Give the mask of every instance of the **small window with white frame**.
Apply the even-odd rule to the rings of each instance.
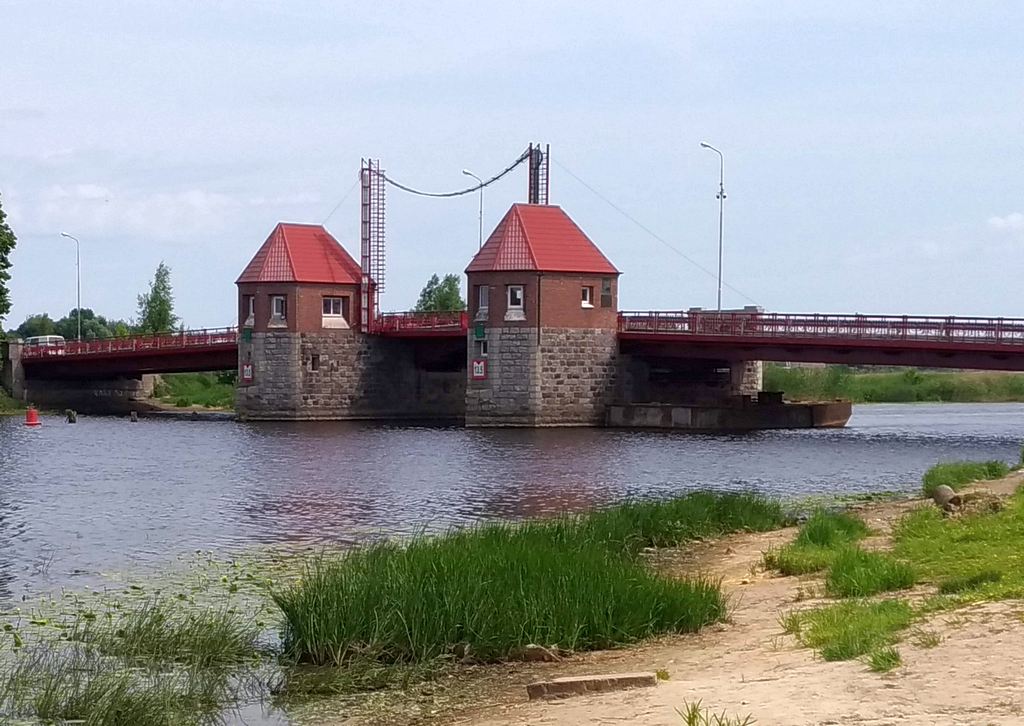
[[[326,296],[322,298],[322,326],[325,328],[349,328],[348,320],[350,307],[348,296]]]
[[[583,286],[581,289],[581,307],[586,308],[593,308],[593,304],[594,288],[591,286]]]
[[[270,295],[271,309],[271,317],[270,321],[272,325],[283,325],[287,320],[287,298],[283,295]]]
[[[474,341],[475,347],[475,358],[486,358],[488,355],[488,341],[484,339]]]
[[[255,317],[255,295],[244,295],[244,305],[245,315],[244,324],[248,326],[253,325]]]
[[[489,285],[476,285],[477,293],[477,305],[476,320],[487,320],[489,312]]]
[[[507,306],[505,320],[525,320],[524,299],[524,285],[507,285]]]

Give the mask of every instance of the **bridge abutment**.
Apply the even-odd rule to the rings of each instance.
[[[453,341],[453,353],[445,355],[423,355],[424,346],[416,341],[372,336],[351,329],[319,332],[273,332],[253,333],[250,340],[240,343],[239,352],[241,371],[236,398],[236,408],[241,418],[252,420],[315,420],[388,419],[461,421],[464,415],[465,381],[464,356],[461,339]],[[252,380],[246,380],[245,367],[252,364]]]
[[[23,343],[15,341],[6,341],[0,344],[0,385],[14,400],[24,401],[25,385],[25,377],[21,359]]]
[[[156,375],[143,375],[138,378],[121,378],[105,380],[54,380],[31,378],[26,381],[23,397],[28,402],[40,408],[53,410],[70,409],[89,414],[124,415],[132,411],[148,409],[152,406],[149,401],[152,397]]]

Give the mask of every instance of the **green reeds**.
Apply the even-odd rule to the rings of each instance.
[[[97,624],[95,620],[76,623],[69,638],[89,645],[102,655],[119,657],[129,661],[148,663],[177,663],[201,668],[236,664],[253,660],[258,654],[259,629],[253,623],[244,621],[227,611],[176,608],[174,604],[152,600],[126,612],[112,624]]]
[[[930,497],[938,486],[945,485],[957,491],[967,484],[976,481],[996,479],[1006,476],[1010,471],[1010,467],[1007,463],[997,460],[991,460],[982,462],[964,461],[946,462],[937,464],[932,467],[924,474],[922,490],[925,496]]]
[[[226,673],[219,671],[212,675],[208,672],[188,671],[171,672],[127,667],[117,660],[99,656],[93,652],[68,647],[52,646],[27,653],[16,654],[7,663],[0,677],[0,718],[15,720],[22,719],[46,723],[63,723],[70,722],[111,726],[166,726],[217,723],[225,705],[233,701],[234,690]]]
[[[725,617],[726,604],[717,582],[701,578],[678,580],[658,576],[634,556],[643,547],[670,544],[741,529],[766,529],[785,521],[779,505],[752,495],[698,494],[667,502],[626,504],[586,516],[511,524],[490,524],[436,538],[417,538],[405,544],[377,544],[340,557],[314,560],[300,583],[273,594],[286,619],[283,641],[288,654],[297,660],[317,664],[341,664],[366,658],[385,663],[416,663],[447,656],[484,662],[510,658],[528,644],[584,650],[614,647],[662,633],[693,631]]]

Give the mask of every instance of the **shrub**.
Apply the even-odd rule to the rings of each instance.
[[[826,592],[833,597],[862,597],[884,592],[910,588],[915,583],[915,574],[910,566],[883,553],[865,551],[854,546],[839,551],[831,563],[826,579]]]

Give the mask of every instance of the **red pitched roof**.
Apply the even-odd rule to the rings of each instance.
[[[618,271],[596,246],[559,206],[514,204],[467,267],[466,272],[511,271],[568,272],[606,274],[618,274]]]
[[[267,239],[241,274],[236,283],[277,282],[358,284],[361,278],[361,268],[338,242],[323,226],[291,223],[278,223]]]

